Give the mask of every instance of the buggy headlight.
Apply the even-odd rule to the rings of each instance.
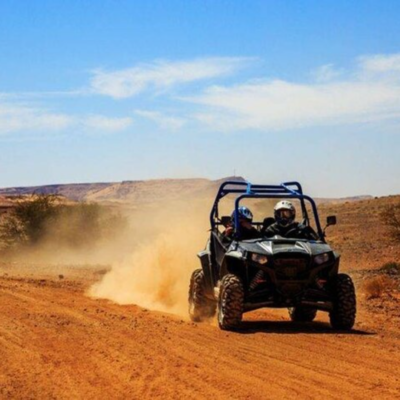
[[[251,256],[252,261],[256,262],[263,265],[264,263],[265,265],[268,261],[268,260],[267,256],[253,253]]]
[[[329,261],[329,253],[324,253],[319,255],[318,255],[314,257],[314,262],[318,265],[324,264],[325,263]]]

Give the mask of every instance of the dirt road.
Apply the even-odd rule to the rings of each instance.
[[[249,314],[240,333],[221,332],[214,324],[195,324],[171,315],[148,311],[135,306],[120,306],[104,300],[94,300],[85,295],[87,282],[3,276],[0,280],[0,398],[50,398],[67,399],[76,398],[94,399],[103,398],[165,398],[184,399],[193,398],[260,399],[311,398],[340,398],[363,399],[371,397],[383,399],[400,398],[400,359],[398,331],[390,332],[368,328],[367,318],[361,315],[355,331],[350,334],[332,332],[323,316],[316,324],[291,324],[283,311],[272,311]]]

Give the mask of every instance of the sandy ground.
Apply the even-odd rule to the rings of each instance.
[[[285,310],[268,310],[247,314],[241,331],[233,333],[220,331],[214,321],[209,324],[197,324],[170,314],[145,310],[134,305],[122,306],[109,301],[92,299],[85,294],[88,286],[104,272],[100,269],[58,267],[67,274],[61,280],[56,268],[38,271],[31,267],[1,264],[0,269],[0,398],[33,399],[163,398],[180,399],[196,398],[239,399],[334,398],[364,399],[368,398],[391,399],[400,398],[400,344],[399,315],[388,315],[379,306],[371,310],[361,302],[355,330],[349,333],[331,331],[325,314],[318,315],[317,322],[306,324],[296,324],[289,321]]]

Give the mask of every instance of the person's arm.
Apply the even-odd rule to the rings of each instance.
[[[317,234],[312,227],[308,226],[306,227],[305,228],[305,235],[307,236],[306,239],[311,240],[316,240],[318,239],[318,235]]]
[[[223,235],[227,238],[231,239],[233,235],[234,231],[234,230],[233,226],[228,226],[223,233]]]
[[[271,226],[270,226],[265,230],[264,235],[265,237],[270,238],[276,235],[277,233],[272,224]]]
[[[310,226],[306,226],[301,224],[299,224],[295,230],[293,232],[292,237],[295,238],[309,240],[317,240],[318,236],[315,232]]]
[[[262,237],[263,236],[261,232],[259,231],[254,227],[253,226],[250,232],[251,234],[251,238],[253,239],[257,239]]]

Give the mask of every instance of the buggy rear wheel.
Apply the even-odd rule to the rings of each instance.
[[[355,322],[356,312],[356,297],[354,285],[351,278],[346,274],[338,274],[333,284],[333,294],[334,300],[333,309],[330,313],[330,322],[332,327],[336,329],[350,330],[353,326]]]
[[[312,308],[307,308],[299,306],[288,308],[290,319],[295,322],[310,322],[314,320],[316,316],[317,312],[317,310]]]
[[[205,296],[205,277],[202,269],[196,269],[192,274],[190,282],[189,293],[189,314],[192,321],[197,322],[201,322],[208,319],[212,318],[215,314],[216,310],[216,302],[209,299]]]
[[[243,285],[239,277],[233,274],[226,274],[221,281],[218,308],[218,319],[219,327],[224,330],[231,330],[238,327],[242,319],[243,312],[244,292]]]

